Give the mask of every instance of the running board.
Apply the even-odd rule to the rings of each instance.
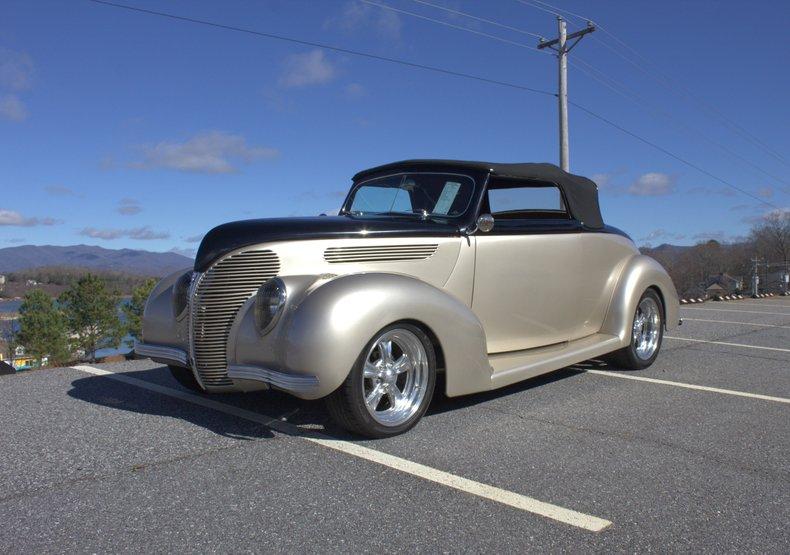
[[[495,389],[562,368],[614,351],[622,347],[619,336],[599,333],[576,340],[555,345],[513,352],[495,354],[489,355],[489,362],[493,370],[491,378],[491,389]]]

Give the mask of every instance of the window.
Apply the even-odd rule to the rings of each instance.
[[[566,209],[561,192],[556,185],[537,182],[529,184],[523,182],[499,181],[489,183],[488,196],[489,211],[495,218],[502,219],[568,219],[569,215]]]
[[[364,215],[386,215],[393,216],[409,214],[443,217],[454,217],[462,215],[468,208],[474,189],[474,182],[470,177],[457,175],[423,173],[401,174],[374,179],[361,183],[352,190],[350,200],[345,210],[350,213]]]

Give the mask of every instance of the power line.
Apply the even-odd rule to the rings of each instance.
[[[405,66],[478,81],[514,89],[555,97],[558,96],[551,92],[511,83],[445,69],[406,61],[316,42],[293,38],[209,21],[136,7],[103,0],[88,0],[94,3],[144,14],[191,23],[277,40],[324,49]],[[717,176],[697,165],[650,141],[576,102],[569,101],[570,104],[592,117],[638,140],[643,143],[741,193],[777,210],[783,209]]]
[[[661,108],[657,108],[637,93],[628,87],[608,76],[601,70],[583,60],[577,58],[579,63],[571,62],[587,75],[622,96],[634,102],[645,110],[670,120],[675,126],[696,133],[708,143],[717,147],[729,155],[779,183],[788,184],[785,180],[770,173],[695,127],[679,121],[673,116]],[[359,0],[367,4],[398,13],[404,14],[463,31],[479,35],[493,40],[520,47],[531,49],[530,46],[489,34],[445,22],[370,0]],[[493,25],[535,36],[540,35],[501,24],[493,20],[481,18],[463,11],[446,8],[423,0],[411,0],[417,3],[426,5],[458,15],[486,22]],[[558,18],[562,18],[562,13],[534,6],[549,13],[556,14]],[[598,41],[619,54],[619,50],[610,46],[606,41]],[[562,166],[567,159],[567,152],[561,148],[565,154],[560,156]],[[563,10],[574,17],[582,18],[582,16]],[[517,0],[523,4],[531,5],[523,0]],[[534,0],[541,4],[554,7],[546,3]],[[784,192],[788,194],[789,190],[780,188]],[[561,137],[568,134],[560,131]],[[579,67],[580,64],[589,68]],[[583,34],[584,30],[577,33]],[[595,74],[599,73],[601,77]]]
[[[424,5],[450,13],[458,15],[482,22],[501,28],[511,31],[535,37],[540,39],[543,35],[529,31],[514,27],[492,20],[480,17],[469,13],[439,5],[423,0],[410,0],[413,2]]]
[[[542,52],[537,48],[529,45],[490,34],[440,20],[391,6],[370,0],[359,0],[360,2],[394,12],[406,15],[448,27],[480,36],[503,43],[538,52]]]
[[[624,48],[629,51],[637,58],[657,69],[652,70],[639,63],[605,41],[593,38],[610,50],[678,96],[692,100],[710,116],[724,122],[725,126],[758,149],[786,165],[790,165],[785,157],[763,141],[708,102],[695,94],[658,69],[657,65],[599,23],[594,22],[599,29]],[[521,4],[560,16],[561,12],[583,21],[592,21],[591,19],[540,0],[515,0]]]
[[[696,170],[737,191],[756,200],[761,203],[781,211],[782,208],[755,195],[721,178],[699,166],[649,140],[644,138],[629,130],[573,101],[569,101],[570,104],[586,113],[590,116],[601,121],[642,142],[680,162]]]
[[[548,96],[556,97],[555,93],[548,91],[504,81],[447,69],[374,54],[312,41],[305,40],[234,26],[163,12],[102,0],[88,0],[95,3],[140,13],[162,17],[251,35],[303,45],[395,64],[473,80]]]
[[[653,104],[631,88],[609,76],[604,72],[580,58],[576,57],[570,63],[587,75],[618,94],[632,101],[646,111],[658,116],[665,118],[678,128],[693,132],[704,140],[720,149],[730,156],[736,159],[775,181],[786,185],[790,185],[788,181],[769,172],[710,136],[703,131],[678,119],[670,113]],[[790,194],[790,189],[779,189]]]

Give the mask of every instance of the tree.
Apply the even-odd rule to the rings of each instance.
[[[751,232],[751,237],[760,255],[770,260],[772,259],[784,263],[786,267],[790,258],[790,211],[775,210],[765,216],[763,220],[754,226]]]
[[[43,357],[49,357],[50,363],[65,362],[69,356],[66,325],[64,316],[51,297],[39,289],[35,289],[26,293],[19,311],[20,316],[19,321],[20,330],[16,338],[17,342],[23,346],[28,354],[32,355],[37,360],[37,367],[41,366]]]
[[[117,302],[116,296],[109,291],[103,280],[91,273],[77,280],[67,291],[62,294],[60,300],[63,305],[69,330],[72,335],[74,347],[82,351],[90,361],[95,361],[96,351],[101,348],[114,347],[119,344],[123,329],[119,319],[116,306]]]
[[[142,336],[142,320],[143,312],[147,299],[157,282],[156,279],[151,278],[135,288],[132,293],[130,301],[122,306],[122,310],[125,318],[125,331],[133,340],[127,342],[128,347],[133,347],[134,340],[141,340]]]

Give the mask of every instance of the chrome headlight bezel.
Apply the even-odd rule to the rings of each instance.
[[[256,327],[261,335],[268,333],[276,324],[282,312],[287,300],[287,289],[284,282],[279,277],[275,277],[268,280],[260,286],[255,296],[254,309],[254,315]]]

